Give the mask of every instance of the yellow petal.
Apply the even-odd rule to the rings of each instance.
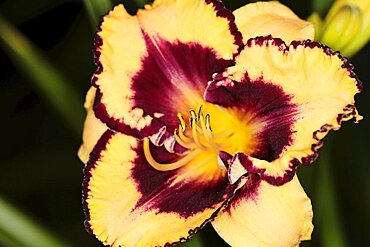
[[[229,190],[225,171],[219,169],[215,156],[213,168],[200,157],[179,169],[165,172],[155,170],[147,161],[144,154],[142,141],[130,136],[108,130],[102,136],[97,143],[92,152],[88,163],[84,170],[84,184],[83,195],[87,229],[106,245],[115,246],[162,246],[179,242],[189,238],[199,229],[217,214],[218,210],[234,193],[233,189]],[[160,163],[168,163],[177,155],[166,152],[164,148],[152,146],[153,155]],[[211,175],[209,169],[214,170]]]
[[[96,143],[104,132],[108,129],[106,125],[96,118],[92,108],[96,90],[94,87],[90,87],[87,93],[85,101],[84,106],[87,112],[87,115],[84,124],[82,140],[82,144],[78,151],[78,156],[82,162],[86,164],[88,160],[89,155]]]
[[[260,2],[248,4],[234,11],[235,19],[238,29],[242,34],[245,43],[248,39],[261,36],[271,35],[282,39],[289,44],[293,40],[314,39],[314,28],[312,24],[301,19],[296,15],[287,7],[277,2],[272,1],[270,2]]]
[[[254,179],[249,179],[244,187],[238,191],[235,198],[229,207],[222,211],[212,224],[220,236],[229,244],[236,247],[240,246],[257,247],[283,247],[298,246],[301,241],[310,239],[311,234],[313,230],[312,219],[313,215],[310,201],[300,184],[296,175],[293,180],[281,186],[273,186],[262,180]]]
[[[222,75],[226,77],[217,83],[229,85],[231,81],[239,85],[265,85],[282,90],[284,94],[276,94],[276,97],[285,97],[289,100],[289,104],[279,106],[271,103],[281,99],[272,97],[265,104],[267,108],[263,112],[274,112],[291,104],[293,111],[285,116],[278,116],[280,120],[269,124],[269,118],[265,121],[267,127],[273,130],[280,127],[279,123],[288,123],[290,138],[284,143],[284,148],[279,151],[278,156],[273,160],[269,160],[264,157],[248,157],[249,169],[262,171],[265,179],[273,184],[281,184],[290,180],[294,174],[296,166],[300,163],[309,164],[318,156],[317,151],[322,145],[321,141],[331,129],[338,130],[341,126],[341,122],[353,119],[358,122],[361,118],[356,111],[354,96],[362,89],[361,83],[353,72],[353,66],[336,52],[318,43],[306,41],[302,42],[293,42],[288,48],[282,40],[269,37],[260,37],[249,41],[244,49],[236,60],[236,66],[228,68]],[[278,139],[267,139],[273,143],[280,143]],[[275,107],[271,109],[268,108],[269,104]],[[257,111],[252,108],[245,110],[252,111]]]
[[[182,110],[177,108],[189,109],[188,103],[202,98],[202,91],[213,74],[222,70],[231,63],[234,54],[238,52],[242,45],[241,35],[236,29],[232,13],[227,11],[219,1],[188,0],[178,1],[171,0],[167,1],[157,0],[151,5],[146,5],[144,10],[139,10],[135,17],[127,13],[123,5],[118,5],[104,17],[95,42],[96,63],[100,66],[93,79],[93,84],[98,88],[94,110],[97,116],[112,129],[128,134],[133,135],[146,131],[157,119],[161,118],[161,123],[166,122],[169,131],[173,131],[172,122],[177,127],[177,119],[176,114]],[[153,135],[153,131],[143,136]],[[163,126],[155,126],[157,130]]]

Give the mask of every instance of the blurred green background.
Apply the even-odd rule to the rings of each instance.
[[[75,154],[81,142],[81,134],[84,115],[83,104],[84,95],[89,87],[90,78],[96,68],[93,63],[92,46],[97,19],[93,17],[109,8],[109,1],[16,0],[0,1],[0,91],[1,117],[0,178],[0,246],[100,246],[102,245],[85,231],[83,223],[84,218],[81,203],[82,164]],[[303,243],[302,246],[370,246],[370,124],[368,118],[370,111],[370,95],[367,89],[367,84],[370,79],[369,61],[370,53],[370,46],[368,45],[351,58],[357,74],[363,82],[365,91],[356,97],[359,112],[366,118],[358,125],[346,122],[340,132],[330,134],[318,160],[310,166],[299,168],[298,173],[303,185],[313,204],[315,229],[311,241]],[[314,10],[321,14],[325,14],[332,1],[292,1],[281,1],[289,6],[302,18],[307,18]],[[227,246],[209,226],[186,246]],[[144,4],[144,0],[124,1],[131,13],[135,13],[136,9]],[[248,1],[227,0],[223,2],[232,10],[243,5]],[[18,31],[23,34],[25,39],[21,39],[15,35]],[[28,46],[27,39],[36,49]]]

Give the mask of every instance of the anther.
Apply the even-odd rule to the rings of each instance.
[[[181,129],[183,130],[181,131],[185,131],[186,127],[186,124],[181,113],[178,113],[177,116],[179,120]]]

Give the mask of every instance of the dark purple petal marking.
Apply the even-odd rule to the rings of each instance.
[[[223,165],[227,170],[228,168],[232,162],[233,156],[226,152],[222,151],[220,151],[218,155],[218,162],[223,164],[220,165]]]
[[[157,209],[161,212],[173,212],[179,214],[181,217],[186,218],[202,211],[209,206],[225,201],[228,197],[230,187],[225,176],[213,181],[203,182],[201,176],[198,180],[185,181],[174,184],[174,181],[179,173],[179,169],[166,172],[157,171],[148,164],[142,150],[142,145],[139,145],[136,151],[138,155],[135,161],[135,166],[131,169],[133,179],[136,181],[138,190],[142,195],[141,199],[137,203],[136,207],[140,207],[144,205],[149,209]],[[158,162],[163,163],[169,163],[175,161],[178,156],[167,152],[163,147],[158,147],[151,145],[151,152]]]
[[[158,121],[147,128],[139,131],[125,125],[120,119],[116,119],[108,114],[106,107],[101,101],[102,95],[96,95],[94,110],[97,117],[111,128],[120,132],[134,136],[146,137],[153,134],[163,126],[163,121],[169,121],[169,125],[170,134],[176,125],[176,117],[164,117],[158,120],[154,113],[160,113],[151,109],[146,109],[146,107],[155,105],[159,102],[150,102],[154,97],[158,97],[163,100],[157,109],[162,106],[167,106],[163,111],[165,113],[171,113],[175,111],[168,106],[174,104],[168,96],[175,93],[173,85],[168,84],[169,75],[162,72],[169,71],[166,65],[170,62],[175,62],[170,70],[183,75],[183,79],[187,79],[190,84],[197,84],[198,89],[204,90],[206,84],[211,78],[212,74],[220,71],[233,64],[232,60],[217,59],[214,50],[194,42],[185,43],[179,42],[170,43],[164,40],[159,37],[155,37],[156,42],[155,46],[143,29],[144,37],[146,41],[147,49],[149,55],[143,59],[143,69],[136,75],[132,85],[133,90],[144,88],[148,93],[140,96],[151,96],[148,98],[141,98],[137,95],[133,96],[137,104],[132,108],[139,107],[144,110],[144,116],[149,115]],[[222,2],[217,0],[205,0],[206,4],[212,4],[218,17],[227,19],[230,33],[234,36],[234,44],[238,46],[238,49],[234,56],[238,55],[244,46],[242,35],[238,30],[235,23],[235,18],[231,11],[225,8]],[[96,87],[100,94],[102,93],[96,82],[99,74],[103,71],[103,65],[100,60],[103,39],[99,36],[98,32],[102,30],[103,17],[101,19],[95,39],[93,51],[95,64],[97,65],[97,69],[92,78],[92,85]],[[155,96],[151,95],[150,91],[141,79],[146,82],[150,81],[150,86],[156,92]],[[166,55],[164,60],[159,56],[157,47],[160,47],[161,53]],[[148,70],[145,66],[149,66]],[[163,61],[169,59],[168,61]]]
[[[163,246],[168,247],[176,246],[182,243],[184,243],[190,240],[193,236],[196,233],[200,230],[207,224],[215,219],[220,212],[221,211],[228,208],[231,202],[234,202],[234,198],[236,197],[236,193],[239,191],[235,188],[238,188],[239,184],[238,184],[234,186],[235,187],[230,186],[228,191],[229,197],[229,199],[223,202],[222,206],[217,209],[212,215],[210,218],[203,222],[200,226],[193,229],[188,232],[189,235],[185,238],[183,238],[179,239],[179,241],[171,243],[167,243]],[[241,179],[240,181],[239,179],[238,183],[242,183]]]
[[[274,176],[265,174],[261,174],[261,176],[260,177],[267,182],[272,185],[279,186],[284,184],[292,180],[293,179],[296,172],[296,170],[297,166],[301,163],[296,159],[295,159],[291,161],[289,165],[289,168],[285,170],[283,175],[281,176]]]
[[[237,153],[233,158],[230,163],[231,163],[229,167],[228,173],[229,175],[229,181],[231,182],[232,181],[231,177],[233,166],[236,162],[241,164],[247,172],[245,172],[249,175],[252,174],[256,175],[265,181],[272,185],[279,186],[284,184],[292,180],[295,174],[296,170],[297,167],[300,163],[298,159],[294,159],[290,162],[288,167],[281,176],[274,176],[266,174],[266,169],[265,169],[258,167],[254,164],[252,159],[247,155],[243,153]]]
[[[205,100],[211,103],[217,104],[227,108],[237,108],[241,114],[252,114],[255,121],[262,121],[268,123],[257,135],[260,143],[255,152],[250,155],[256,158],[271,161],[277,159],[286,146],[290,144],[292,140],[292,125],[296,122],[294,118],[297,112],[297,106],[291,103],[292,96],[285,93],[282,88],[260,78],[253,81],[246,74],[241,82],[234,82],[228,79],[212,82],[207,88],[205,96]]]
[[[180,108],[187,108],[182,104],[189,104],[182,101],[185,92],[178,88],[181,78],[181,83],[185,83],[188,88],[201,98],[207,83],[212,78],[212,74],[221,71],[228,66],[232,65],[232,61],[217,58],[214,51],[197,43],[187,43],[177,42],[171,43],[158,37],[154,44],[152,39],[144,34],[146,42],[148,55],[142,61],[142,70],[137,73],[132,79],[132,87],[134,103],[133,109],[140,108],[144,110],[144,117],[148,115],[154,118],[150,126],[139,131],[132,128],[126,125],[120,120],[113,117],[108,114],[106,107],[101,101],[102,93],[98,87],[94,105],[94,110],[98,118],[104,122],[111,128],[120,132],[135,136],[144,137],[152,135],[165,125],[171,134],[178,125],[178,121],[177,114]],[[165,58],[160,54],[166,54]],[[158,114],[163,115],[158,118]]]
[[[167,130],[171,133],[178,127],[178,121],[177,114],[181,108],[188,110],[190,109],[183,105],[190,102],[183,102],[185,92],[177,86],[189,88],[193,93],[202,97],[207,82],[212,79],[212,74],[221,71],[232,64],[232,61],[217,58],[214,51],[197,43],[186,43],[179,42],[171,43],[160,38],[157,39],[155,45],[152,39],[144,34],[148,51],[148,56],[143,59],[143,68],[133,79],[132,89],[135,93],[134,97],[135,101],[135,106],[144,109],[145,113],[154,117],[154,113],[159,113],[164,115],[158,118],[158,121],[167,126]],[[144,131],[143,136],[147,136],[157,132],[156,128]],[[166,58],[162,59],[160,53],[166,54]],[[186,85],[182,85],[185,81]]]

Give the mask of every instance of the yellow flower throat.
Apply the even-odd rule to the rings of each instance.
[[[222,112],[213,110],[212,115],[218,116],[218,132],[213,134],[210,121],[210,114],[203,114],[203,107],[201,106],[197,114],[194,110],[190,110],[189,125],[186,124],[182,114],[178,113],[178,118],[180,123],[178,128],[174,132],[174,137],[177,143],[189,150],[184,153],[180,159],[172,163],[163,164],[156,161],[152,155],[150,149],[150,142],[149,138],[144,138],[143,143],[143,149],[146,159],[151,166],[157,170],[162,171],[167,171],[179,168],[187,164],[197,156],[202,153],[204,157],[211,155],[215,157],[214,161],[216,162],[218,152],[222,150],[233,154],[240,151],[245,152],[251,149],[252,145],[251,138],[253,130],[250,124],[246,126],[245,116],[241,119],[236,118],[232,111]]]

